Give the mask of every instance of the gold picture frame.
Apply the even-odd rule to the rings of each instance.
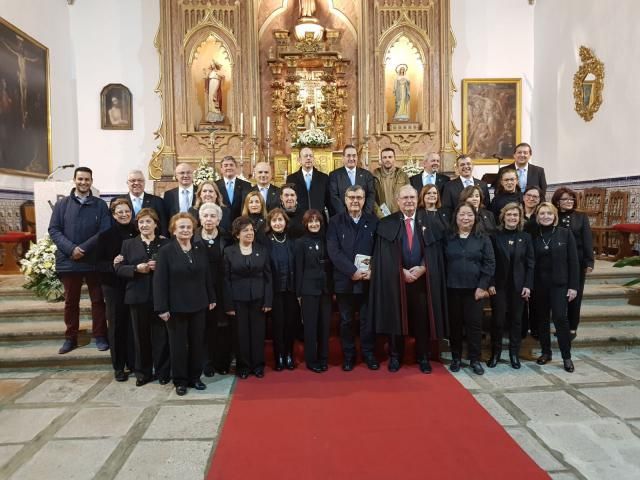
[[[0,173],[41,178],[46,178],[51,170],[51,131],[50,108],[49,51],[48,48],[4,19],[0,17]]]
[[[582,119],[587,122],[592,120],[594,115],[598,110],[602,103],[602,93],[604,85],[604,65],[594,54],[588,47],[581,46],[579,50],[580,59],[582,63],[574,76],[573,85],[573,93],[575,104],[575,110]]]
[[[521,142],[521,111],[522,105],[521,78],[491,78],[487,79],[471,78],[462,80],[462,151],[470,156],[476,164],[494,165],[502,161],[513,160],[513,152],[515,145]]]

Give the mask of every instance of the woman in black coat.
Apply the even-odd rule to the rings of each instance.
[[[257,242],[252,222],[248,217],[242,216],[235,219],[232,225],[232,236],[238,241],[234,245],[227,247],[224,252],[225,294],[224,292],[225,312],[232,317],[235,327],[236,349],[236,375],[245,380],[251,372],[258,378],[264,377],[264,345],[266,325],[265,314],[272,309],[272,279],[270,259],[267,248]]]
[[[576,299],[579,282],[579,262],[573,234],[565,228],[558,226],[558,211],[552,203],[544,202],[538,206],[537,215],[538,230],[534,235],[535,270],[534,283],[535,295],[534,299],[542,353],[537,360],[538,365],[543,365],[552,360],[550,336],[550,315],[554,323],[565,370],[569,372],[575,371],[571,356],[571,342],[567,312],[569,304]]]
[[[288,229],[289,218],[283,209],[275,208],[269,212],[267,220],[267,236],[270,242],[270,255],[273,284],[273,308],[271,317],[273,328],[273,346],[276,371],[281,371],[285,368],[292,370],[296,367],[293,357],[293,347],[296,329],[296,321],[299,317],[299,309],[295,293],[295,281],[294,277],[295,267],[294,241],[289,238]]]
[[[519,187],[517,173],[514,168],[504,168],[499,171],[497,181],[496,180],[497,186],[495,194],[489,206],[489,209],[497,220],[500,215],[503,207],[509,203],[513,203],[522,204],[522,194]]]
[[[268,248],[270,243],[266,235],[267,217],[267,211],[265,203],[261,193],[256,190],[249,192],[245,198],[243,206],[242,215],[250,219],[254,228],[255,240],[259,244]]]
[[[484,370],[480,362],[482,317],[484,299],[489,297],[488,289],[495,272],[495,260],[492,244],[488,236],[477,230],[477,215],[474,207],[467,203],[460,203],[454,211],[452,225],[453,233],[448,237],[445,249],[447,272],[448,302],[452,359],[450,370],[454,372],[459,371],[461,366],[463,327],[466,332],[470,365],[475,374],[482,375]]]
[[[434,232],[437,238],[444,238],[450,227],[450,220],[445,209],[442,208],[439,190],[434,184],[428,184],[422,188],[419,194],[418,207],[422,213],[422,217],[424,220]]]
[[[524,222],[522,206],[518,203],[512,202],[505,205],[500,212],[498,232],[492,239],[496,263],[495,273],[490,291],[492,309],[491,338],[492,350],[491,357],[487,364],[489,368],[494,368],[500,360],[502,345],[503,331],[507,313],[509,316],[509,357],[512,368],[517,369],[521,367],[519,356],[521,340],[521,322],[524,306],[529,299],[533,284],[533,275],[535,262],[531,238],[529,234],[522,231]]]
[[[305,235],[297,241],[295,246],[296,290],[296,295],[301,306],[302,317],[304,330],[304,351],[307,368],[318,374],[328,370],[329,331],[331,312],[331,267],[324,236],[322,232],[323,216],[318,210],[310,209],[303,215],[303,224],[306,230]]]
[[[475,229],[480,233],[491,235],[498,231],[493,213],[485,208],[485,203],[489,200],[485,199],[481,187],[473,185],[464,188],[459,197],[460,202],[467,203],[473,206],[477,213],[477,220]],[[451,219],[452,224],[455,224],[455,218]]]
[[[135,365],[136,385],[141,386],[152,381],[155,376],[163,386],[168,383],[171,375],[168,339],[166,325],[153,310],[153,289],[152,284],[157,254],[160,248],[168,240],[156,236],[155,233],[159,219],[154,209],[142,208],[136,217],[136,221],[140,235],[123,243],[119,260],[115,267],[117,275],[127,281],[124,301],[129,307],[133,329],[133,340],[135,352]]]
[[[552,197],[552,203],[558,209],[559,215],[559,225],[570,230],[574,237],[580,266],[578,291],[576,299],[569,304],[568,316],[571,340],[575,338],[580,319],[581,305],[586,278],[586,274],[593,272],[594,261],[592,233],[588,216],[581,212],[576,211],[577,203],[577,196],[575,191],[565,187],[561,187],[555,191]]]
[[[206,311],[215,308],[216,301],[207,253],[200,243],[192,242],[197,221],[188,213],[178,213],[171,218],[169,229],[174,238],[159,250],[153,282],[153,294],[155,310],[159,312],[159,317],[167,323],[169,338],[172,376],[177,395],[182,396],[187,393],[187,386],[203,391],[207,387],[200,379],[204,359],[203,340],[205,329]]]
[[[223,257],[224,249],[231,244],[226,232],[218,226],[223,215],[222,209],[215,203],[203,203],[198,210],[201,227],[194,236],[194,243],[200,243],[206,252],[209,262],[210,271],[212,275],[217,302],[220,307],[207,311],[206,318],[204,345],[205,350],[204,367],[204,376],[213,377],[216,371],[221,374],[228,374],[230,368],[232,348],[232,338],[230,322],[222,307],[224,303],[223,296],[224,272]]]
[[[128,380],[125,367],[133,370],[135,357],[131,335],[131,325],[128,307],[125,303],[125,293],[126,281],[116,276],[114,268],[114,260],[119,255],[123,241],[134,237],[137,233],[134,225],[131,221],[132,213],[127,199],[119,198],[110,203],[110,210],[115,221],[110,229],[100,234],[97,244],[97,268],[100,273],[100,278],[105,301],[110,351],[115,380],[121,382]]]

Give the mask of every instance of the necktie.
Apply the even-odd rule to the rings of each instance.
[[[518,176],[520,189],[524,192],[526,188],[526,179],[525,170],[521,168],[519,169],[518,170]]]
[[[232,181],[227,181],[227,188],[226,188],[230,204],[231,203],[233,202],[234,188],[234,182]]]
[[[141,209],[141,198],[139,197],[134,197],[133,202],[134,214],[137,215]]]
[[[308,191],[310,190],[311,182],[311,174],[307,173],[305,175],[305,179],[306,187]]]
[[[189,198],[189,194],[188,190],[184,189],[182,191],[180,210],[182,212],[186,212],[189,210],[190,204]]]
[[[466,187],[473,186],[473,180],[469,179],[465,179],[464,182],[464,186]]]
[[[356,184],[355,183],[355,171],[353,170],[349,170],[348,172],[351,184],[352,185]]]
[[[406,218],[405,221],[405,228],[406,230],[409,249],[410,251],[412,250],[413,236],[413,231],[411,225],[411,218]]]
[[[268,189],[263,187],[259,189],[262,195],[263,199],[265,202],[266,204],[267,198]]]
[[[433,173],[428,175],[428,184],[435,184],[435,173],[434,175]]]

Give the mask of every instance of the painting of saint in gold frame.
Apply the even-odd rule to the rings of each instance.
[[[132,109],[132,95],[129,89],[125,86],[121,84],[108,84],[101,90],[101,128],[107,130],[133,130]]]
[[[49,100],[49,49],[5,20],[0,17],[0,173],[37,177],[45,177],[50,173],[51,159],[51,150]]]
[[[475,163],[482,164],[496,164],[499,157],[506,161],[513,158],[514,146],[521,142],[521,79],[517,78],[509,79],[462,79],[462,151],[471,156]]]

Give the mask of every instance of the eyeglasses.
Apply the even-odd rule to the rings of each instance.
[[[129,183],[133,184],[138,183],[144,183],[144,180],[142,179],[129,179],[128,182]]]
[[[538,195],[527,193],[523,196],[532,199],[536,199],[536,200],[540,199],[540,196]]]
[[[363,200],[364,198],[364,196],[347,196],[346,198],[351,201],[359,200]]]
[[[560,198],[559,201],[562,202],[573,202],[576,201],[572,198]]]

